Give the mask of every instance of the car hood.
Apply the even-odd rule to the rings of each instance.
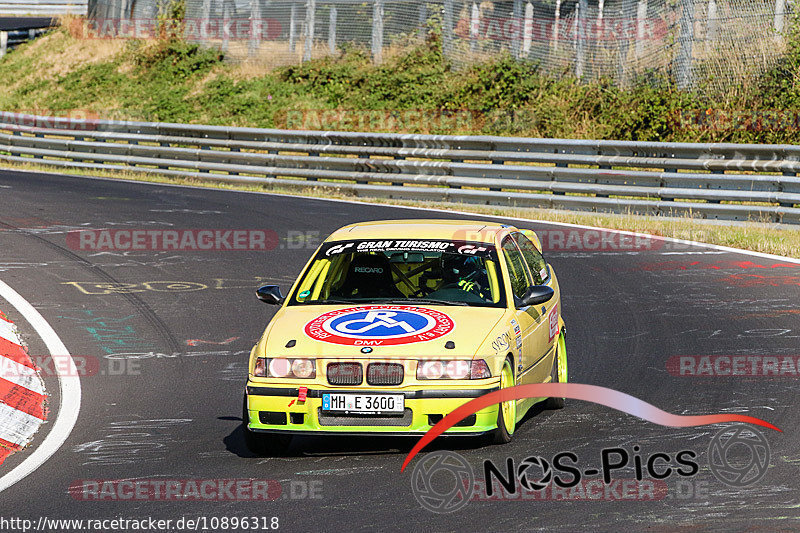
[[[274,317],[258,346],[267,357],[299,357],[395,358],[429,356],[445,356],[472,357],[505,313],[503,308],[448,306],[371,305],[312,306],[285,306]],[[450,340],[454,344],[453,348],[444,348]],[[370,347],[373,351],[365,353],[364,347]]]

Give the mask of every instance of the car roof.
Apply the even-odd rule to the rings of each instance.
[[[461,220],[437,219],[407,219],[405,220],[386,220],[362,222],[345,226],[337,230],[326,239],[327,242],[334,241],[374,239],[422,239],[465,240],[475,242],[493,243],[498,232],[506,230],[512,226],[492,222]]]

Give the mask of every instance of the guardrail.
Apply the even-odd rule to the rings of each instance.
[[[70,14],[75,15],[87,15],[88,9],[88,0],[4,0],[0,2],[0,16],[6,17],[31,16],[57,16]]]
[[[342,132],[323,132],[160,123],[81,120],[0,113],[0,160],[37,163],[60,167],[127,171],[294,188],[327,187],[360,196],[583,210],[605,212],[695,216],[729,220],[766,220],[800,225],[800,146],[639,142]]]
[[[34,39],[49,30],[42,28],[33,28],[31,29],[5,31],[0,31],[0,59],[4,56],[8,49],[27,41]]]

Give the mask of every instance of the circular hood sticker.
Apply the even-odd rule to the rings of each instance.
[[[434,340],[447,334],[454,329],[454,321],[446,314],[435,310],[411,306],[401,306],[366,305],[332,311],[319,316],[305,325],[305,333],[313,339],[338,344],[360,346],[379,346],[407,344]]]

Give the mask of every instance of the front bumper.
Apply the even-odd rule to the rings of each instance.
[[[250,382],[246,388],[246,400],[249,429],[255,432],[301,434],[312,434],[420,436],[429,430],[434,423],[461,405],[475,398],[498,389],[499,383],[491,383],[481,388],[447,388],[407,390],[373,388],[359,389],[328,388],[317,386],[309,387],[305,401],[299,401],[300,390],[296,387],[281,387]],[[405,412],[402,416],[364,415],[330,415],[321,410],[323,393],[404,394]],[[497,404],[482,410],[458,425],[447,430],[444,435],[477,436],[497,428]]]

